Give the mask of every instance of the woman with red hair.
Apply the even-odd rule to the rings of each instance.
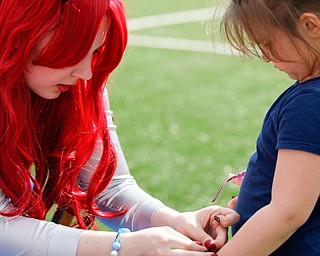
[[[207,249],[220,248],[226,240],[226,227],[238,221],[238,215],[232,210],[215,206],[188,213],[179,213],[169,208],[140,189],[129,172],[112,120],[105,88],[108,77],[120,62],[127,43],[126,21],[121,0],[0,0],[0,90],[0,255],[119,255],[203,255],[213,255]],[[61,211],[76,217],[76,222],[69,227],[55,223]],[[94,230],[94,217],[99,217],[105,224],[119,233]],[[45,221],[48,212],[53,206],[57,207],[53,222]],[[128,233],[129,229],[136,232]]]

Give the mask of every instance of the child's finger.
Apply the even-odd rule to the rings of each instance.
[[[235,197],[229,201],[228,204],[228,208],[230,208],[234,210],[236,206],[238,198],[239,197]]]
[[[231,183],[235,184],[240,186],[241,185],[243,180],[243,176],[239,177],[236,177],[231,180]],[[228,178],[230,178],[234,176],[236,174],[229,173],[228,176]]]

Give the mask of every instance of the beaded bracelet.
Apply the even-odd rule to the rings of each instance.
[[[120,228],[112,245],[112,250],[110,255],[113,256],[118,256],[118,252],[121,247],[120,240],[120,235],[124,233],[129,233],[131,232],[130,229],[126,228]]]

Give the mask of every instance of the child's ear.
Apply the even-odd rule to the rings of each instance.
[[[319,38],[320,38],[320,21],[318,17],[315,14],[311,13],[302,13],[299,18],[299,22],[300,28],[302,33],[314,39]]]

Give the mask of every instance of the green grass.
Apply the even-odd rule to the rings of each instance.
[[[117,72],[111,92],[111,104],[114,111],[120,139],[132,173],[142,187],[153,195],[179,210],[190,210],[209,205],[213,196],[229,171],[238,172],[245,168],[249,157],[253,151],[262,120],[267,109],[273,100],[285,87],[286,78],[267,65],[258,61],[243,63],[232,57],[210,55],[212,54],[181,52],[133,47],[129,49],[121,66]],[[237,187],[229,185],[218,200],[219,204],[225,205],[232,195],[237,194]]]
[[[127,17],[129,18],[161,14],[169,12],[175,12],[184,10],[188,10],[199,9],[204,8],[213,4],[217,2],[216,0],[196,0],[198,1],[190,0],[175,1],[169,0],[155,0],[151,1],[137,0],[125,0],[124,2],[126,6],[127,12]]]
[[[109,85],[111,105],[118,128],[118,134],[131,171],[142,188],[168,205],[180,211],[188,211],[211,205],[212,198],[229,172],[237,172],[245,169],[248,160],[255,148],[255,144],[265,113],[274,100],[291,82],[285,75],[280,73],[270,65],[257,60],[245,62],[235,57],[204,53],[136,47],[128,47],[122,63],[113,75]],[[208,1],[183,1],[183,7],[181,1],[157,0],[151,1],[134,0],[126,2],[130,11],[129,18],[178,11],[208,7]],[[193,23],[142,31],[138,34],[205,40],[203,27]],[[225,206],[232,196],[238,194],[238,187],[229,184],[215,203]]]

